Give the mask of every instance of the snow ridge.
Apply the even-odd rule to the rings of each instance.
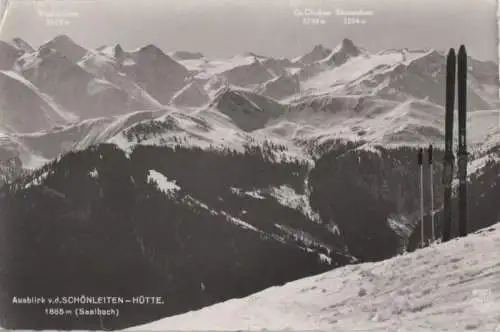
[[[195,330],[289,330],[368,331],[417,331],[421,332],[436,331],[500,331],[500,290],[499,286],[500,266],[500,223],[463,238],[458,238],[444,244],[436,244],[409,254],[402,255],[380,262],[345,266],[326,273],[291,282],[282,286],[270,288],[242,299],[234,299],[198,310],[128,329],[128,331]]]

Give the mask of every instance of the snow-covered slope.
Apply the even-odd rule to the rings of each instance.
[[[270,80],[261,85],[256,91],[266,96],[274,98],[279,100],[287,97],[295,95],[300,92],[301,85],[300,80],[296,75],[286,73]]]
[[[73,114],[65,110],[35,86],[17,73],[13,71],[0,71],[0,122],[2,126],[9,131],[22,132],[28,132],[48,129],[57,124],[63,124],[76,118]]]
[[[345,266],[323,274],[292,282],[280,287],[273,287],[245,298],[227,301],[207,308],[128,329],[130,331],[199,330],[310,330],[345,331],[481,331],[487,332],[500,331],[500,223],[467,237],[436,245],[380,262]]]
[[[20,158],[25,168],[31,169],[38,168],[47,162],[54,159],[60,154],[69,151],[81,150],[96,144],[103,143],[115,136],[134,124],[161,116],[165,111],[139,111],[119,116],[98,118],[81,121],[74,123],[55,127],[50,130],[40,131],[29,133],[15,133],[5,134],[0,137],[0,150],[11,151]]]
[[[220,91],[215,97],[209,106],[216,109],[230,118],[241,129],[249,132],[254,130],[263,128],[271,119],[276,118],[284,114],[286,106],[279,103],[271,98],[268,98],[248,90],[231,88],[227,88]]]
[[[373,54],[368,57],[355,57],[340,67],[336,67],[331,70],[323,71],[320,75],[316,75],[305,83],[305,89],[323,90],[330,87],[332,91],[339,90],[343,85],[370,74],[389,71],[395,67],[398,63],[408,63],[408,62],[426,55],[428,51],[415,51],[411,52],[404,50],[389,50]]]
[[[265,66],[262,62],[255,58],[253,62],[247,65],[239,66],[226,71],[221,74],[229,81],[230,85],[231,84],[242,87],[249,87],[249,86],[261,84],[276,77],[275,73]]]
[[[444,108],[426,100],[410,99],[403,102],[371,96],[332,96],[328,94],[306,97],[298,102],[290,104],[288,110],[281,116],[268,122],[266,126],[257,132],[293,141],[304,141],[320,143],[340,139],[350,141],[362,141],[374,145],[394,146],[405,145],[411,146],[431,143],[437,146],[442,146],[444,141]],[[468,113],[468,141],[473,151],[483,144],[488,137],[490,146],[500,143],[499,136],[494,134],[500,127],[500,114],[498,110],[480,110]]]
[[[130,52],[121,52],[117,60],[121,70],[137,82],[154,98],[162,104],[168,104],[175,92],[181,89],[185,84],[186,80],[190,75],[189,70],[166,54],[160,49],[154,45],[150,44]]]
[[[45,44],[36,52],[23,55],[17,62],[18,71],[28,80],[63,106],[83,118],[122,114],[132,110],[143,109],[143,105],[136,101],[125,91],[118,88],[109,82],[98,78],[80,66],[55,49],[50,48]]]
[[[445,53],[434,50],[387,50],[374,54],[370,54],[357,48],[350,41],[342,45],[327,58],[304,68],[298,74],[302,79],[302,92],[308,94],[321,94],[326,93],[356,95],[372,95],[388,99],[404,101],[410,98],[426,99],[438,105],[444,106],[444,95],[442,89],[445,76]],[[493,71],[487,72],[488,64],[471,60],[469,69],[468,104],[470,109],[483,109],[492,108],[498,105],[497,93],[498,89],[498,82]],[[478,81],[475,77],[479,77]]]
[[[93,73],[110,81],[119,86],[137,98],[145,100],[149,104],[168,104],[175,93],[179,91],[185,84],[186,79],[190,76],[189,69],[172,57],[166,54],[160,49],[154,45],[150,44],[135,50],[129,51],[125,51],[120,44],[113,44],[100,47],[90,53],[82,60],[81,65],[85,68]]]
[[[214,79],[224,79],[229,84],[241,87],[256,89],[267,82],[275,79],[286,74],[292,69],[299,70],[303,64],[297,64],[285,58],[271,58],[258,55],[251,53],[246,53],[242,55],[237,55],[227,59],[210,59],[205,57],[197,58],[180,59],[178,61],[191,70],[197,79],[207,81]]]
[[[467,138],[470,143],[471,149],[476,150],[486,151],[500,143],[500,110],[485,110],[483,111],[469,112],[467,121],[468,125],[468,129]]]
[[[227,59],[213,59],[203,58],[195,60],[178,60],[189,69],[193,71],[197,71],[198,73],[196,77],[202,79],[208,79],[216,75],[219,75],[232,70],[236,68],[248,66],[255,62],[257,60],[254,56],[246,54],[248,55],[236,55]]]
[[[109,140],[129,152],[136,144],[199,146],[203,148],[214,147],[226,147],[240,151],[248,144],[260,144],[266,141],[287,147],[286,154],[304,160],[311,160],[310,148],[318,147],[325,143],[338,141],[363,143],[362,149],[371,149],[379,144],[386,147],[417,146],[430,144],[443,149],[444,133],[443,109],[430,102],[419,100],[410,100],[404,103],[370,97],[347,96],[343,97],[327,97],[304,101],[290,107],[245,90],[235,89],[227,89],[220,92],[211,105],[191,112],[172,108],[166,116],[150,121],[142,121],[137,128],[118,133]],[[468,122],[468,143],[474,158],[483,158],[489,149],[500,145],[500,111],[471,111]],[[485,163],[478,159],[476,169]]]
[[[206,110],[189,114],[183,112],[172,108],[166,115],[147,121],[143,121],[128,129],[120,132],[108,140],[109,143],[115,144],[123,150],[130,153],[136,145],[169,146],[173,146],[180,145],[185,147],[192,146],[204,148],[230,148],[240,151],[244,151],[243,146],[249,142],[251,136],[247,135],[222,114],[213,110]]]
[[[198,81],[193,80],[187,84],[172,97],[172,104],[178,106],[195,107],[199,107],[204,105],[208,103],[210,99],[207,93],[202,85]]]
[[[23,53],[23,51],[8,43],[1,41],[0,42],[0,70],[10,70],[12,69],[15,62]]]
[[[120,64],[117,59],[121,59],[121,54],[124,52],[119,44],[88,52],[79,62],[79,65],[89,72],[99,78],[107,81],[119,88],[125,91],[135,100],[147,106],[155,108],[160,108],[163,106],[155,99],[138,83],[128,76],[123,72]]]

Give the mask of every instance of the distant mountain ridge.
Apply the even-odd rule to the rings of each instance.
[[[317,44],[307,55],[292,60],[264,57],[250,52],[227,59],[208,59],[200,53],[184,51],[173,52],[168,55],[152,43],[128,52],[119,44],[105,45],[94,50],[86,50],[64,34],[49,41],[36,50],[19,38],[3,43],[0,52],[10,59],[17,57],[5,77],[10,98],[2,109],[4,130],[12,132],[40,132],[35,137],[51,136],[53,126],[66,126],[103,128],[97,122],[87,121],[94,118],[113,117],[139,112],[162,114],[172,108],[185,112],[192,118],[200,117],[214,128],[213,134],[193,132],[187,135],[201,144],[218,144],[232,146],[255,139],[249,137],[268,137],[280,144],[294,144],[297,155],[302,155],[301,149],[313,150],[332,140],[364,141],[372,145],[411,145],[433,142],[439,145],[442,138],[442,113],[443,95],[440,87],[443,83],[444,53],[430,50],[389,50],[373,54],[358,46],[351,39],[345,39],[333,50]],[[496,102],[493,92],[498,79],[491,69],[493,64],[471,59],[469,94],[469,103],[481,109],[492,108]],[[23,146],[25,140],[18,141],[9,147],[17,146],[25,162],[33,166],[31,161],[43,162],[47,156],[40,144],[34,149]],[[32,102],[23,105],[14,97],[19,93],[28,93],[35,96]],[[21,121],[11,114],[21,107],[30,118]],[[77,135],[72,146],[87,147],[87,143],[78,143],[86,135]],[[112,137],[97,136],[95,143],[105,142]],[[67,151],[58,142],[55,151]],[[235,141],[220,139],[234,135]]]
[[[99,90],[105,88],[99,83],[87,83],[93,77],[112,83],[117,91],[106,108],[110,114],[137,110],[146,106],[159,107],[175,102],[177,106],[200,107],[212,93],[205,84],[217,77],[225,79],[228,84],[250,89],[273,98],[282,100],[295,99],[305,95],[323,93],[364,95],[368,94],[390,99],[403,100],[409,98],[427,99],[442,106],[443,100],[436,87],[442,83],[444,68],[444,53],[431,50],[389,50],[373,54],[358,46],[351,40],[346,38],[333,50],[317,44],[308,54],[292,60],[258,56],[250,52],[227,59],[209,59],[199,52],[179,51],[166,54],[152,43],[131,51],[124,50],[120,44],[106,45],[93,50],[87,50],[65,35],[59,35],[44,44],[36,51],[19,37],[3,43],[0,52],[4,70],[14,70],[22,74],[39,88],[43,85],[54,85],[56,67],[64,69],[70,81],[81,80],[77,94],[87,95],[88,84],[97,84]],[[475,109],[495,108],[498,104],[495,89],[499,88],[497,72],[491,71],[495,64],[471,59],[470,108]],[[199,98],[196,102],[179,100],[178,96],[194,79],[204,89],[198,91],[206,97]],[[35,68],[49,75],[48,81],[37,80],[32,72]],[[65,107],[69,109],[83,107],[71,99]],[[55,91],[48,91],[52,98],[60,98]],[[70,70],[71,65],[80,67],[86,74],[74,67]],[[42,65],[52,58],[52,65]],[[75,76],[89,76],[84,79]]]

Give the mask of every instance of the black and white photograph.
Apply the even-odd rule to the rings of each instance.
[[[491,0],[78,0],[16,0],[4,2],[0,30],[0,327],[10,330],[240,331],[244,330],[413,331],[500,331],[500,118],[497,1]]]

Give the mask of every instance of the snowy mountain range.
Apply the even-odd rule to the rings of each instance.
[[[209,59],[200,53],[181,51],[166,54],[154,45],[148,45],[132,51],[125,51],[118,43],[88,51],[65,35],[59,35],[35,50],[20,38],[1,44],[0,55],[3,98],[1,110],[2,128],[9,133],[31,133],[42,130],[50,130],[55,126],[80,126],[80,121],[98,117],[116,116],[141,111],[164,110],[169,106],[187,111],[218,109],[245,131],[259,131],[265,134],[286,133],[285,139],[312,140],[366,135],[367,140],[378,143],[398,142],[422,142],[422,131],[434,132],[439,125],[443,102],[444,54],[433,50],[390,50],[372,54],[347,39],[333,50],[317,45],[309,53],[295,59],[276,59],[249,53],[227,59]],[[494,63],[470,60],[469,106],[471,110],[497,109],[498,81]],[[242,114],[226,111],[237,102]],[[311,125],[311,117],[317,118],[323,126]],[[274,102],[273,111],[261,109]],[[39,159],[39,151],[33,150],[34,158]],[[319,116],[328,108],[334,111]],[[439,132],[431,135],[440,141]],[[420,123],[424,116],[429,120],[424,124]],[[29,96],[19,100],[18,95]],[[31,157],[23,153],[23,159]]]
[[[243,131],[257,131],[263,134],[304,141],[359,137],[375,143],[422,142],[429,136],[437,142],[441,139],[440,134],[443,100],[444,54],[433,50],[392,50],[371,54],[347,39],[332,51],[318,44],[309,53],[295,59],[276,59],[249,53],[227,59],[209,59],[202,54],[184,51],[174,52],[168,55],[152,44],[127,52],[118,44],[87,50],[63,34],[35,49],[18,37],[0,46],[2,89],[1,126],[8,134],[29,133],[51,129],[55,126],[81,126],[79,122],[98,117],[117,116],[139,111],[164,110],[169,106],[182,110],[187,113],[201,109],[206,113],[213,109],[221,111]],[[471,110],[497,109],[498,81],[494,63],[470,60],[469,106]],[[43,152],[32,150],[32,155],[21,153],[26,164],[31,157],[39,160]],[[236,113],[226,111],[236,103],[240,105]],[[275,103],[270,109],[261,109]],[[28,96],[20,100],[19,95]]]
[[[167,54],[152,44],[126,51],[119,44],[105,45],[89,51],[65,35],[58,36],[35,49],[20,38],[0,44],[0,234],[10,234],[0,249],[0,271],[9,271],[8,282],[0,286],[0,301],[8,306],[2,326],[69,328],[66,321],[49,319],[38,311],[22,310],[8,302],[9,295],[23,293],[167,294],[177,300],[146,310],[131,306],[124,308],[120,319],[87,322],[80,328],[123,328],[199,308],[355,262],[377,261],[397,255],[417,240],[413,234],[419,218],[417,148],[431,143],[436,146],[435,183],[437,209],[443,200],[439,189],[444,131],[444,53],[433,50],[389,50],[373,54],[345,38],[334,50],[318,44],[307,54],[294,59],[274,58],[248,53],[225,59],[211,59],[196,51],[179,51]],[[471,232],[500,220],[500,210],[495,202],[500,186],[500,123],[497,64],[469,59],[469,125]],[[220,283],[222,276],[235,284]]]

